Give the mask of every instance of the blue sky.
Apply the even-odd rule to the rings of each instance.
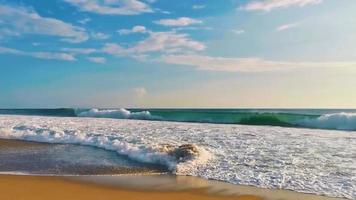
[[[169,1],[165,0],[58,0],[48,1],[26,0],[0,0],[0,108],[27,107],[271,107],[306,108],[321,107],[354,108],[356,95],[356,33],[356,2],[352,0],[196,0]]]

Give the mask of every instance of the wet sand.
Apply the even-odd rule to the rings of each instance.
[[[22,141],[18,140],[6,140],[0,139],[0,172],[12,171],[43,175],[49,174],[52,175],[60,175],[64,174],[69,175],[98,175],[127,174],[144,174],[165,173],[169,172],[164,167],[159,166],[134,162],[125,157],[121,157],[116,153],[93,147],[69,144],[54,144]],[[80,153],[84,151],[90,152],[84,156]]]

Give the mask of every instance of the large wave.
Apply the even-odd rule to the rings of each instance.
[[[319,116],[321,117],[310,119],[305,119],[301,121],[297,122],[297,124],[306,127],[316,128],[327,129],[348,130],[356,130],[356,113],[348,113],[340,112],[342,113],[326,114]]]

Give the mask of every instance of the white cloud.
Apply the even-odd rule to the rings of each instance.
[[[61,53],[45,52],[31,52],[33,53],[28,53],[26,54],[37,58],[53,60],[57,60],[72,61],[76,60],[73,56],[73,55],[65,53]]]
[[[161,57],[160,61],[165,63],[172,64],[191,66],[200,70],[223,71],[234,71],[257,72],[261,71],[282,70],[291,69],[305,67],[305,68],[314,67],[356,67],[356,61],[346,62],[296,62],[276,61],[268,60],[260,58],[234,58],[216,57],[196,55],[167,55]]]
[[[180,34],[173,32],[155,32],[150,34],[150,36],[146,39],[140,42],[134,47],[133,48],[134,51],[139,52],[143,52],[158,51],[177,48],[183,48],[189,50],[199,51],[205,49],[205,45],[197,41],[190,39],[187,34]]]
[[[82,25],[86,24],[92,20],[89,18],[85,18],[77,21],[79,22],[77,23],[84,24]]]
[[[6,28],[0,28],[0,38],[3,38],[9,36],[14,36],[18,37],[22,35],[21,34],[15,30],[13,30]],[[1,25],[1,20],[0,23]]]
[[[1,26],[3,27],[2,30],[8,30],[8,33],[13,32],[10,34],[5,35],[8,36],[26,34],[36,34],[54,36],[60,37],[62,41],[77,43],[85,41],[88,39],[88,35],[84,29],[62,21],[52,18],[48,18],[42,17],[34,11],[21,7],[15,7],[0,5],[0,21],[2,22]],[[5,32],[0,30],[0,34],[6,34]]]
[[[299,22],[295,23],[284,24],[276,28],[276,31],[283,31],[289,29],[298,27],[300,24]]]
[[[246,10],[252,10],[250,11],[257,10],[270,11],[274,9],[281,8],[285,8],[293,6],[297,6],[301,7],[309,5],[313,5],[321,3],[324,0],[261,0],[257,1],[254,1],[249,3],[242,8]]]
[[[195,9],[203,9],[207,6],[205,5],[193,5],[192,8]]]
[[[24,56],[28,56],[42,59],[55,60],[73,61],[76,60],[73,55],[66,53],[47,52],[27,52],[15,49],[3,47],[0,47],[0,54],[10,54]]]
[[[245,32],[245,30],[241,29],[237,29],[239,30],[232,30],[232,32],[238,35],[246,33]]]
[[[167,15],[171,14],[171,12],[170,11],[160,10],[160,12]]]
[[[90,48],[62,48],[61,51],[66,52],[72,54],[90,54],[96,52],[96,49]]]
[[[105,45],[103,49],[104,52],[114,55],[136,55],[151,52],[170,52],[174,51],[177,52],[182,50],[187,51],[200,51],[205,49],[205,45],[202,43],[189,38],[187,34],[179,34],[175,32],[150,32],[149,37],[139,42],[131,47],[125,48],[117,44],[110,43]]]
[[[137,0],[63,0],[79,8],[80,10],[90,12],[101,14],[110,15],[134,15],[142,13],[153,12],[149,5],[141,1]]]
[[[129,49],[125,49],[125,48],[117,44],[112,43],[108,43],[106,44],[105,44],[102,50],[103,52],[113,55],[126,55],[130,54],[130,50]]]
[[[106,63],[106,58],[102,57],[87,57],[87,61],[88,60],[92,62],[99,63],[103,64]]]
[[[179,17],[181,18],[173,19],[163,19],[156,21],[154,21],[154,23],[165,26],[187,26],[197,24],[199,24],[204,23],[200,20],[187,17]]]
[[[21,51],[14,49],[3,47],[0,46],[0,54],[20,54],[21,52]]]
[[[187,30],[192,31],[199,31],[204,30],[208,31],[209,30],[213,30],[213,28],[212,27],[204,26],[185,26],[183,27],[178,27],[171,29],[174,31],[183,31]]]
[[[121,29],[117,31],[120,35],[125,35],[133,33],[146,33],[150,31],[148,30],[147,30],[145,26],[142,26],[138,25],[140,26],[135,26],[131,29]]]
[[[112,37],[108,34],[103,33],[99,32],[92,32],[91,35],[92,38],[99,40],[104,40],[109,38]]]

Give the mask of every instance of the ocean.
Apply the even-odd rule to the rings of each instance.
[[[298,109],[122,109],[68,109],[0,109],[0,138],[49,143],[31,150],[36,159],[25,155],[30,151],[9,150],[0,152],[0,173],[52,174],[60,175],[73,174],[94,174],[100,172],[119,174],[121,168],[132,169],[143,168],[150,173],[170,173],[178,175],[187,175],[223,181],[235,184],[250,185],[263,188],[286,189],[301,192],[356,199],[356,110]],[[27,164],[16,163],[13,158],[22,156]]]
[[[288,127],[325,129],[338,130],[356,130],[356,109],[126,109],[122,108],[118,109],[98,109],[94,108],[90,109],[76,108],[62,108],[58,109],[0,109],[0,114],[32,115],[47,116],[70,117],[88,117],[105,118],[128,119],[137,119],[163,121],[189,122],[204,123],[229,124],[258,125],[264,125]]]

